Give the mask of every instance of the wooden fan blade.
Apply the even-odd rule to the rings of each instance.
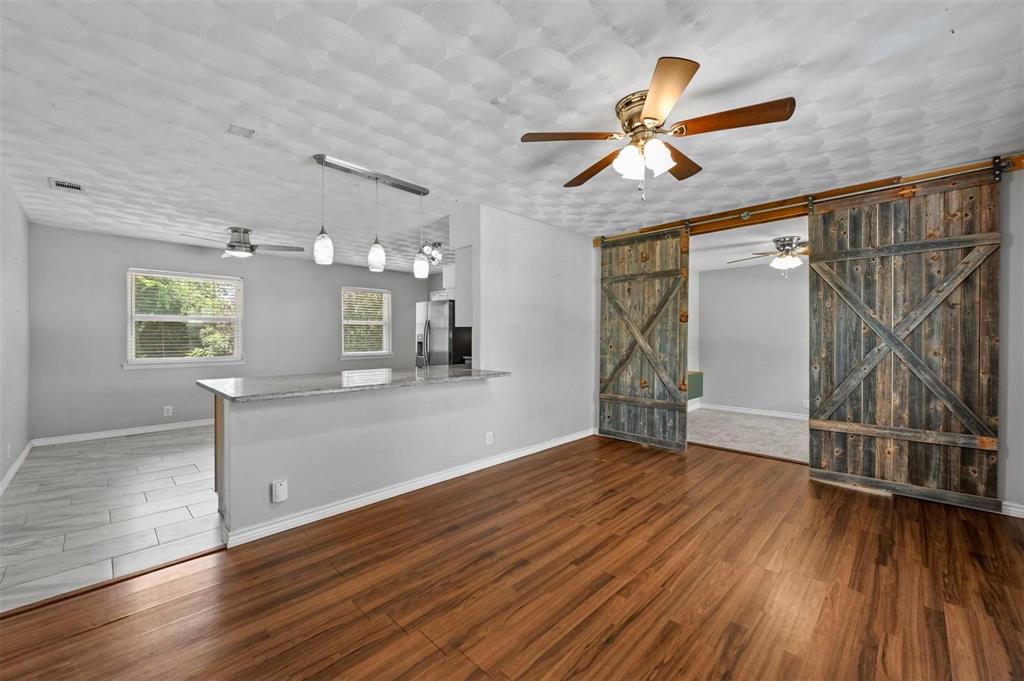
[[[795,255],[810,256],[810,249],[806,246],[796,248],[792,253]]]
[[[256,246],[259,250],[270,251],[302,252],[305,251],[304,247],[281,245],[265,244],[260,244]]]
[[[656,126],[660,126],[665,120],[679,99],[700,66],[697,62],[688,59],[673,57],[661,57],[658,61],[647,94],[641,116],[642,121],[654,120]]]
[[[771,254],[756,255],[731,261],[727,261],[726,265],[727,264],[731,264],[744,261],[766,257],[773,256],[777,253],[769,253]]]
[[[690,158],[684,154],[671,144],[665,143],[676,165],[668,170],[677,180],[681,181],[700,172],[702,168]]]
[[[520,141],[524,143],[533,142],[566,141],[575,141],[596,140],[600,141],[607,140],[618,139],[622,137],[622,133],[606,132],[532,132],[523,134]]]
[[[588,168],[565,184],[564,187],[576,187],[583,184],[610,165],[619,153],[620,149],[616,149]]]
[[[709,132],[784,121],[789,119],[795,111],[795,99],[790,97],[708,115],[676,123],[671,126],[673,133],[687,136]]]

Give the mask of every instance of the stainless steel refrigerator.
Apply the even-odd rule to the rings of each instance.
[[[465,356],[471,356],[471,327],[455,327],[455,300],[416,302],[416,366],[463,364]]]

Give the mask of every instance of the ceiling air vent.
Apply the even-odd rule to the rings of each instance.
[[[55,190],[76,193],[83,193],[84,190],[81,184],[65,180],[49,177],[48,180],[50,187]]]

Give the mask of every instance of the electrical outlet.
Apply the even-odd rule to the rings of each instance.
[[[493,432],[489,431],[486,432],[485,441],[486,445],[492,445],[493,443]]]
[[[169,405],[163,407],[163,414],[166,418],[173,415],[173,406]]]
[[[806,399],[802,401],[802,404],[803,408],[809,408],[809,400],[806,400]]]
[[[279,503],[288,499],[288,483],[287,478],[283,480],[279,480],[271,482],[271,499],[272,503]]]

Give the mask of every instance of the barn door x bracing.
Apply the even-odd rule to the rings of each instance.
[[[998,187],[990,173],[976,174],[824,205],[810,217],[809,232],[811,255],[810,461],[812,477],[866,485],[898,493],[979,508],[998,509],[996,477],[998,342]]]
[[[599,434],[679,450],[686,447],[686,392],[688,236],[684,230],[605,243],[601,251],[601,333]]]

